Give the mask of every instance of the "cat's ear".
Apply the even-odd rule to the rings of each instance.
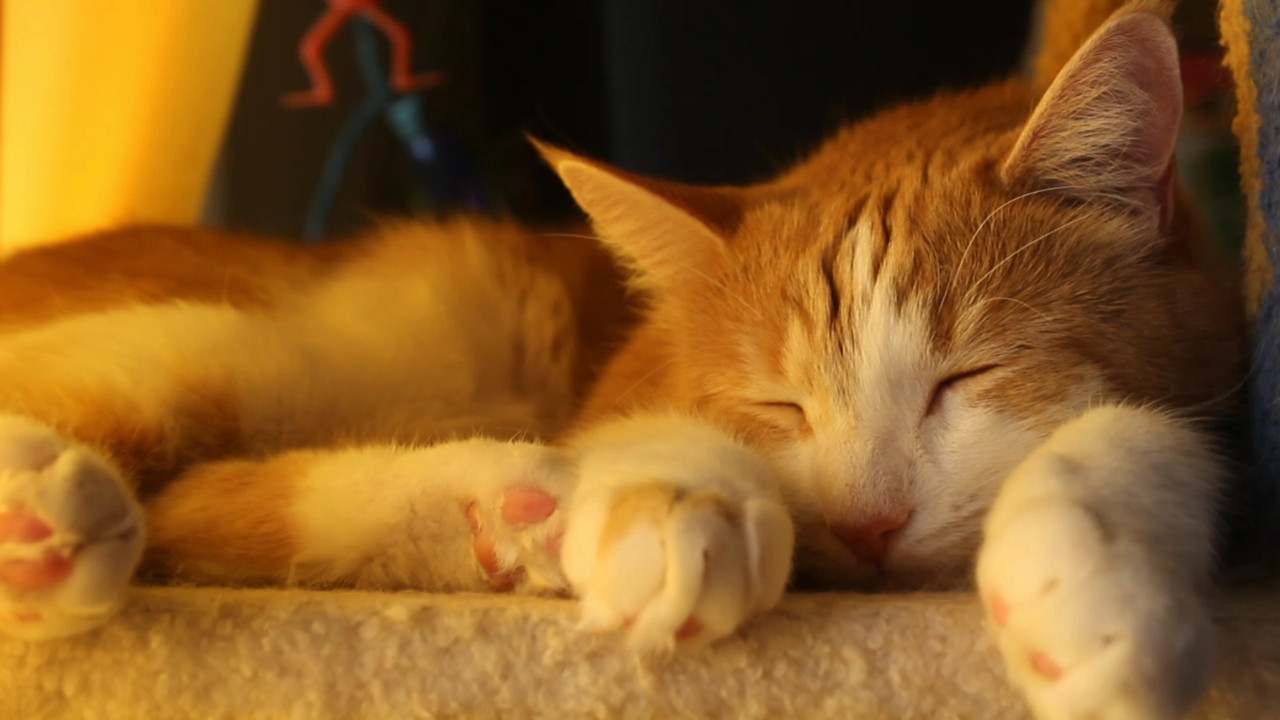
[[[629,173],[529,138],[563,181],[578,204],[591,219],[602,240],[621,258],[638,270],[637,279],[645,286],[667,286],[706,271],[700,269],[717,262],[724,252],[726,239],[732,235],[742,215],[744,190],[736,188],[706,188],[656,180]]]
[[[1133,12],[1112,17],[1074,55],[1045,92],[1002,167],[1003,179],[1012,186],[1033,189],[1058,188],[1064,193],[1087,199],[1104,197],[1128,203],[1167,222],[1172,203],[1173,156],[1182,110],[1182,94],[1176,43],[1165,20],[1151,12]]]

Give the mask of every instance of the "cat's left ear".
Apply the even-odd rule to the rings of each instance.
[[[738,188],[699,187],[641,177],[529,138],[563,181],[579,205],[591,219],[603,242],[637,271],[636,280],[642,285],[650,287],[670,287],[696,278],[723,255],[727,240],[741,220],[746,190]]]
[[[1177,47],[1166,20],[1148,11],[1115,15],[1078,50],[1045,93],[1002,166],[1003,177],[1012,187],[1055,190],[1087,200],[1105,198],[1127,203],[1167,224],[1171,215],[1175,147],[1183,106]]]

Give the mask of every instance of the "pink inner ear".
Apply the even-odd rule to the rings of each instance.
[[[1144,91],[1150,104],[1139,113],[1143,122],[1137,137],[1144,144],[1138,151],[1139,161],[1161,169],[1153,179],[1158,182],[1166,176],[1175,149],[1183,108],[1183,96],[1178,52],[1176,42],[1165,23],[1153,15],[1143,13],[1128,16],[1116,21],[1116,35],[1109,39],[1120,46],[1114,50],[1124,63],[1120,69],[1140,91]]]
[[[1139,12],[1122,15],[1106,23],[1075,55],[1045,93],[1003,166],[1006,180],[1044,186],[1061,185],[1078,194],[1141,195],[1144,201],[1165,204],[1164,182],[1168,179],[1182,111],[1182,94],[1176,44],[1165,22],[1151,13]]]
[[[590,217],[606,245],[640,271],[632,281],[654,288],[671,287],[690,279],[689,269],[704,268],[716,262],[723,252],[725,240],[709,222],[734,218],[741,205],[741,191],[731,188],[698,188],[645,178],[587,161],[573,159],[558,162],[556,170],[580,206]]]

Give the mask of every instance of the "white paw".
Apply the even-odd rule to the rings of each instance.
[[[1063,493],[1050,492],[1020,499],[1015,506],[995,507],[987,525],[987,536],[978,559],[978,586],[1010,678],[1021,689],[1039,720],[1077,719],[1118,720],[1173,719],[1185,712],[1209,680],[1212,656],[1212,630],[1198,594],[1167,566],[1178,559],[1155,557],[1129,538],[1117,537],[1095,514]]]
[[[560,564],[559,556],[565,524],[565,513],[560,507],[568,494],[573,478],[571,463],[565,455],[551,448],[539,446],[510,444],[491,454],[481,464],[477,482],[469,488],[474,499],[467,502],[465,510],[472,532],[472,550],[492,589],[534,593],[559,593],[568,589]],[[503,461],[501,466],[485,469],[495,458]]]
[[[35,640],[73,635],[103,624],[120,606],[143,547],[142,511],[111,465],[89,450],[69,442],[51,430],[35,422],[11,416],[0,416],[0,632],[23,639]]]
[[[585,451],[561,557],[566,576],[581,600],[583,628],[597,631],[627,628],[628,639],[639,649],[668,649],[677,645],[701,645],[733,633],[747,619],[772,608],[783,594],[791,566],[795,532],[787,511],[770,488],[771,476],[755,455],[715,430],[686,421],[651,436],[643,426],[631,438],[626,431],[602,440],[604,448]]]

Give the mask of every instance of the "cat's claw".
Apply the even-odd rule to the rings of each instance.
[[[553,494],[537,487],[519,486],[503,490],[489,507],[478,501],[467,504],[465,511],[472,533],[472,546],[476,559],[492,589],[500,591],[520,590],[528,592],[560,592],[568,587],[559,568],[560,541],[563,534],[563,522],[558,500]]]
[[[1197,594],[1160,574],[1160,564],[1124,538],[1112,537],[1090,510],[1064,495],[1048,494],[1011,509],[993,512],[978,563],[978,587],[1011,680],[1022,690],[1039,720],[1094,718],[1102,720],[1154,720],[1179,717],[1204,687],[1210,672],[1212,630]]]
[[[94,453],[68,441],[46,427],[22,418],[0,415],[0,633],[33,640],[60,637],[86,631],[106,621],[123,602],[128,581],[140,557],[143,544],[141,511],[114,469]]]

